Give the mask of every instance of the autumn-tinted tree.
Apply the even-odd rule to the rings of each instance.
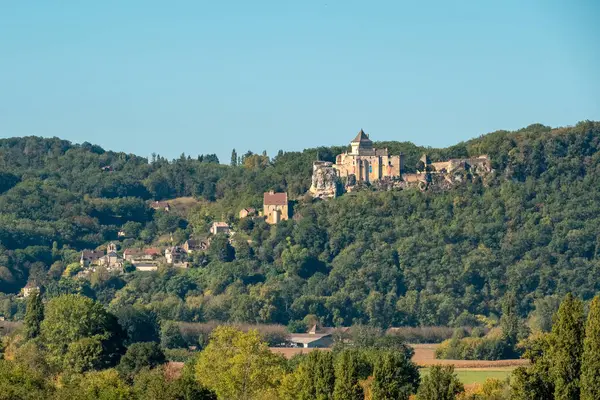
[[[600,399],[600,295],[596,295],[591,303],[587,319],[581,369],[581,378],[580,382],[581,388],[581,400],[589,400]]]

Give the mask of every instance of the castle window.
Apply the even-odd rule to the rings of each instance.
[[[372,167],[370,164],[369,168],[369,172],[372,173]]]

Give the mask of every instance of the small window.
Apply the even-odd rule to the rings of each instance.
[[[370,164],[369,168],[369,172],[372,173],[372,167]]]

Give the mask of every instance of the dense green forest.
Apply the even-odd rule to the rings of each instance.
[[[367,189],[329,201],[313,201],[305,195],[311,183],[312,160],[331,160],[346,147],[309,149],[302,152],[280,152],[273,158],[249,152],[223,166],[215,155],[187,156],[169,161],[158,155],[147,158],[108,151],[88,143],[78,145],[55,138],[24,137],[0,140],[0,293],[0,315],[16,320],[24,317],[24,302],[14,296],[29,281],[43,287],[46,298],[77,292],[99,301],[117,314],[133,307],[154,313],[161,320],[194,321],[222,320],[226,321],[292,324],[309,316],[326,325],[370,324],[376,327],[434,325],[478,325],[482,315],[493,319],[501,313],[503,298],[509,293],[517,299],[517,310],[522,318],[570,290],[587,301],[600,289],[600,123],[585,121],[573,127],[556,129],[536,124],[515,132],[499,131],[444,149],[432,149],[399,142],[374,143],[395,153],[406,154],[406,170],[413,172],[423,151],[433,160],[489,154],[495,172],[484,181],[475,177],[451,190],[440,192],[412,190],[378,192]],[[69,275],[68,265],[78,262],[81,249],[93,249],[115,240],[121,248],[158,244],[171,234],[176,242],[207,233],[209,223],[223,218],[232,224],[237,233],[231,245],[217,237],[207,253],[195,255],[189,270],[162,268],[157,272],[138,272],[113,276],[100,270],[85,281]],[[236,220],[237,212],[243,207],[261,207],[263,191],[287,191],[294,204],[294,219],[271,227],[259,220]],[[183,213],[155,211],[148,207],[149,200],[195,197],[195,206]],[[120,230],[127,232],[127,239],[117,240]]]

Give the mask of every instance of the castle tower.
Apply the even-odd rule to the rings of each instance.
[[[367,134],[361,129],[357,135],[351,142],[351,154],[358,155],[365,152],[372,151],[373,147],[373,142],[369,138]]]

